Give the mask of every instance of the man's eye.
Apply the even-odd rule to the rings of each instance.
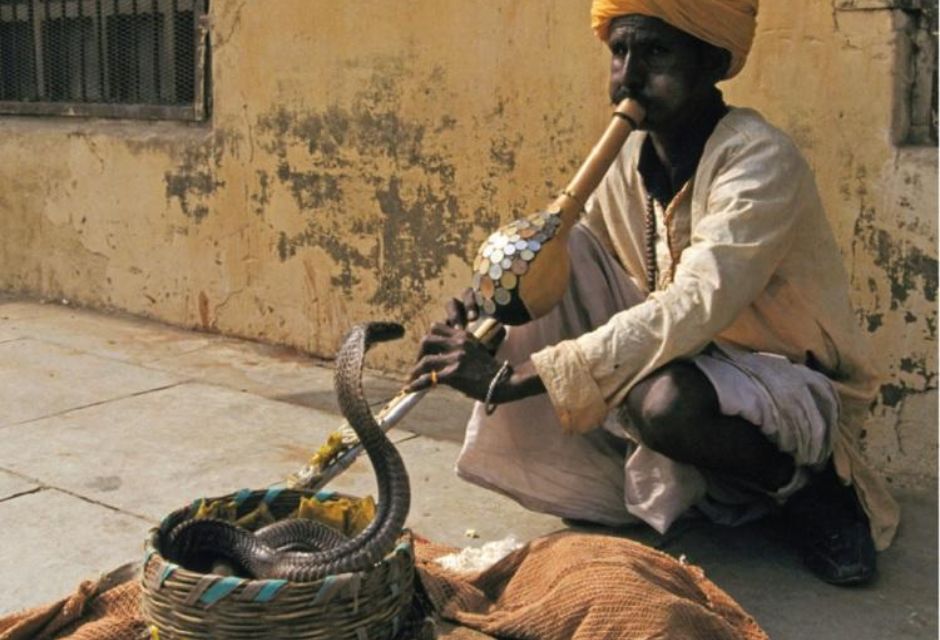
[[[657,45],[650,46],[649,52],[653,55],[657,57],[667,55],[670,51],[665,47]]]
[[[621,44],[612,44],[611,47],[611,52],[613,56],[618,57],[623,57],[626,53],[626,47]]]

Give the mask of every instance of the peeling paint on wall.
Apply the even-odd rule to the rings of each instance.
[[[902,237],[874,226],[875,215],[873,209],[866,209],[859,215],[855,228],[855,249],[865,251],[874,256],[875,265],[881,268],[891,285],[890,307],[892,311],[902,307],[911,295],[919,293],[929,302],[937,302],[937,258],[927,255]]]
[[[862,210],[856,221],[853,243],[853,252],[863,251],[873,256],[874,264],[882,270],[890,285],[890,310],[902,308],[911,296],[920,293],[928,302],[936,302],[938,282],[938,261],[936,257],[927,255],[903,237],[875,225],[876,216],[873,209],[867,208]]]
[[[862,204],[853,229],[852,252],[855,261],[854,284],[866,293],[858,310],[864,326],[876,339],[881,331],[887,331],[920,334],[926,344],[936,344],[938,265],[936,257],[928,254],[917,245],[923,240],[919,235],[893,229],[882,228],[877,210],[865,203],[871,196],[865,188],[856,192]],[[916,450],[905,450],[901,438],[901,429],[909,412],[905,408],[921,404],[922,399],[937,394],[936,353],[911,352],[901,344],[893,344],[890,351],[880,350],[878,360],[884,379],[874,406],[874,413],[879,423],[890,426],[892,437],[888,438],[882,429],[873,445],[890,464],[904,464],[903,460],[916,456]],[[867,431],[868,437],[876,432]]]
[[[270,204],[270,193],[269,195],[270,179],[269,174],[263,170],[257,170],[256,174],[258,181],[258,187],[250,194],[250,199],[253,204],[253,212],[259,216],[263,216],[265,208]]]
[[[411,360],[420,333],[441,311],[442,301],[466,287],[472,254],[490,231],[549,202],[581,161],[608,119],[604,95],[607,55],[587,29],[583,5],[559,0],[532,3],[492,0],[448,20],[448,2],[416,0],[406,7],[375,3],[366,22],[359,5],[318,0],[213,3],[213,121],[198,125],[0,118],[0,285],[155,317],[172,323],[296,346],[328,358],[348,325],[372,315],[406,319],[409,336],[377,353],[372,363],[402,372]],[[899,147],[892,143],[899,34],[891,11],[833,11],[832,3],[813,0],[764,0],[751,60],[742,74],[722,87],[731,104],[756,108],[792,136],[814,169],[825,206],[852,278],[852,301],[874,348],[884,380],[865,439],[866,454],[888,474],[936,474],[937,409],[937,150]]]
[[[368,271],[375,286],[367,294],[369,303],[398,314],[409,314],[429,302],[426,283],[440,278],[450,256],[466,262],[470,249],[466,242],[477,222],[461,211],[456,193],[456,170],[443,148],[447,134],[458,122],[452,117],[407,118],[401,114],[403,84],[410,74],[402,59],[376,61],[377,70],[348,107],[333,105],[324,110],[277,108],[259,117],[255,127],[260,147],[277,158],[277,180],[251,196],[260,206],[277,188],[288,190],[305,227],[295,233],[280,232],[276,253],[281,261],[289,260],[309,246],[323,249],[340,267],[330,281],[350,296]],[[493,141],[492,162],[508,171],[514,161],[510,141]],[[372,210],[348,211],[350,190],[371,192]],[[443,70],[434,70],[438,80]]]
[[[199,224],[209,213],[213,194],[226,185],[225,181],[218,177],[226,151],[231,153],[240,134],[224,130],[216,130],[203,144],[185,149],[181,160],[174,170],[166,171],[164,175],[166,201],[177,200],[183,215]]]

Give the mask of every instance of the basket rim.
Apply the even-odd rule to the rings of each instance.
[[[160,551],[160,537],[170,520],[185,510],[194,510],[201,501],[234,499],[238,505],[261,496],[261,501],[269,504],[284,494],[302,497],[314,497],[321,501],[355,496],[330,490],[314,491],[275,485],[266,489],[255,490],[246,488],[220,496],[196,498],[188,505],[172,511],[163,518],[159,524],[151,528],[145,542],[141,579],[146,582],[147,568],[150,562],[155,560],[161,563],[159,568],[161,576],[157,589],[174,573],[197,580],[210,576],[223,580],[259,583],[273,583],[279,585],[303,585],[309,587],[350,575],[366,575],[391,562],[397,561],[399,555],[404,554],[410,566],[415,564],[413,532],[408,528],[403,528],[394,547],[373,566],[359,571],[328,575],[313,581],[304,582],[262,578],[258,579],[244,578],[201,573],[188,569],[165,558]]]
[[[178,507],[169,512],[160,522],[161,526],[173,516],[184,510],[195,510],[203,501],[211,501],[232,500],[239,506],[260,497],[261,501],[267,504],[272,504],[283,495],[289,496],[296,495],[301,497],[314,498],[322,502],[329,500],[341,498],[352,498],[357,499],[359,497],[333,490],[321,489],[316,491],[298,488],[292,488],[277,484],[263,489],[244,488],[217,496],[202,496],[192,499],[188,505]]]

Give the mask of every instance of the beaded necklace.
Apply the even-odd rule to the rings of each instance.
[[[658,275],[658,266],[656,260],[656,221],[653,195],[647,195],[646,210],[645,239],[645,255],[647,280],[646,281],[648,293],[651,293],[656,290]]]

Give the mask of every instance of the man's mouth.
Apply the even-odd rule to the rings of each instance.
[[[648,100],[643,96],[630,92],[626,87],[621,87],[614,93],[612,101],[613,104],[618,104],[624,100],[629,98],[634,100],[646,109],[648,109]]]

